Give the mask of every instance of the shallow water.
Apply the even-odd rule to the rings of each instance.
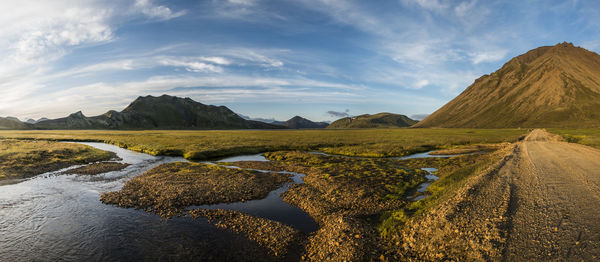
[[[262,199],[231,203],[224,203],[211,205],[193,206],[189,209],[201,208],[206,209],[221,209],[239,211],[259,217],[277,221],[294,227],[303,232],[310,233],[319,229],[318,224],[305,212],[299,208],[284,202],[281,196],[293,184],[303,183],[302,178],[306,175],[298,173],[285,171],[274,172],[265,170],[249,169],[261,172],[269,172],[292,175],[292,182],[283,185],[275,190],[271,191],[266,197]],[[216,162],[232,162],[234,166],[226,166],[230,168],[240,168],[235,166],[235,162],[244,161],[269,161],[261,154],[254,155],[240,156],[222,159]]]
[[[220,209],[240,211],[246,213],[259,217],[277,221],[294,227],[305,233],[310,233],[319,229],[318,224],[304,211],[297,207],[284,202],[280,195],[289,189],[290,184],[302,183],[303,174],[283,171],[285,172],[276,172],[279,173],[293,175],[293,183],[287,183],[281,187],[275,190],[270,192],[266,198],[258,200],[253,200],[242,202],[216,204],[214,205],[209,205],[195,206],[190,208],[216,209]]]
[[[431,155],[432,151],[433,152],[437,150],[433,150],[431,151],[423,152],[401,157],[385,157],[382,159],[398,159],[405,160],[403,159],[425,158],[445,158],[458,156],[460,155]],[[327,156],[344,157],[348,158],[369,159],[381,159],[378,157],[367,157],[355,156],[351,156],[332,154],[321,152],[316,151],[312,151],[308,153]]]
[[[59,260],[78,261],[86,260],[99,261],[161,260],[176,261],[201,260],[252,260],[251,254],[265,254],[265,250],[241,236],[213,226],[204,219],[194,219],[182,217],[165,220],[156,215],[139,210],[121,208],[102,204],[98,199],[103,192],[119,190],[126,181],[164,163],[188,161],[180,157],[159,157],[138,153],[103,143],[81,143],[101,149],[114,152],[121,158],[120,162],[131,164],[126,169],[93,176],[65,175],[61,174],[65,169],[40,175],[33,178],[0,184],[0,261],[55,261]],[[236,210],[289,224],[304,232],[312,232],[319,228],[311,217],[298,208],[282,201],[281,196],[292,183],[289,183],[271,192],[265,199],[227,204],[200,206],[204,208]],[[254,161],[268,161],[261,154],[222,159],[221,162]],[[302,183],[302,173],[280,172],[292,174],[294,183]]]
[[[417,186],[417,188],[408,194],[407,199],[409,199],[413,201],[418,201],[428,197],[429,195],[425,193],[427,188],[431,185],[432,182],[438,179],[438,177],[433,173],[439,171],[435,168],[422,168],[420,169],[428,172],[428,174],[424,176],[427,178],[427,181]]]
[[[257,154],[255,155],[251,155],[237,156],[225,158],[217,161],[218,162],[230,162],[249,161],[257,161],[266,162],[270,161],[266,159],[263,154]]]
[[[102,204],[98,199],[103,192],[119,190],[126,181],[160,164],[187,160],[179,157],[157,157],[139,153],[100,143],[84,143],[91,146],[115,152],[126,163],[132,164],[123,170],[93,176],[61,175],[60,171],[46,173],[18,183],[0,186],[0,261],[82,261],[86,260],[99,261],[166,260],[176,261],[197,260],[237,260],[248,256],[253,250],[262,254],[266,252],[252,242],[240,236],[213,226],[204,219],[176,218],[165,220],[156,215],[139,210],[121,208]]]

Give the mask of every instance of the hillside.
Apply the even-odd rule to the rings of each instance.
[[[15,118],[11,117],[5,117],[7,118],[0,117],[0,130],[8,130],[21,129],[25,129],[29,128],[28,125]]]
[[[274,129],[282,127],[256,121],[251,121],[243,119],[225,106],[204,105],[189,98],[182,98],[164,95],[159,97],[147,96],[138,98],[122,111],[118,112],[113,110],[99,116],[87,117],[80,112],[75,113],[63,118],[41,121],[32,126],[37,129]]]
[[[305,118],[298,116],[296,116],[284,122],[278,122],[280,121],[273,122],[273,124],[280,125],[288,128],[295,129],[312,129],[325,128],[330,124],[326,122],[314,122]]]
[[[562,43],[557,45],[540,47],[512,59],[496,72],[482,76],[457,97],[419,123],[414,127],[464,127],[487,128],[532,127],[562,127],[581,128],[600,127],[600,55],[568,43]]]
[[[327,128],[333,129],[352,128],[379,128],[402,127],[408,127],[413,125],[419,121],[413,120],[404,115],[388,113],[378,113],[380,114],[371,115],[367,114],[354,117],[348,117],[337,120],[330,124]]]

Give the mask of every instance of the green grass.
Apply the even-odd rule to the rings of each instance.
[[[600,148],[600,128],[588,129],[557,129],[551,128],[553,129],[548,129],[549,132],[557,134],[562,136],[567,142],[583,144],[584,145],[591,146],[596,148]]]
[[[0,138],[8,138],[56,140],[98,141],[116,145],[125,148],[154,155],[164,155],[183,156],[188,159],[201,160],[235,155],[284,150],[320,150],[330,153],[354,156],[380,157],[389,156],[401,156],[437,148],[444,148],[452,145],[478,143],[494,143],[506,141],[515,141],[521,136],[527,133],[527,130],[509,129],[399,129],[333,130],[251,130],[229,131],[72,131],[55,130],[51,131],[0,131]]]
[[[61,143],[49,141],[33,141],[13,140],[10,139],[6,140],[0,140],[0,179],[13,178],[24,178],[78,164],[84,164],[92,162],[111,159],[115,154],[83,145],[70,143]]]
[[[401,209],[384,212],[381,217],[378,229],[384,238],[394,238],[402,229],[406,222],[411,219],[425,213],[445,200],[453,196],[455,191],[463,186],[469,177],[482,171],[493,163],[499,159],[492,153],[488,154],[478,154],[449,158],[439,158],[419,159],[409,160],[406,166],[434,167],[440,169],[437,175],[441,177],[431,184],[426,191],[431,196],[409,204]]]

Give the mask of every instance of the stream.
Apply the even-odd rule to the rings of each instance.
[[[78,261],[86,260],[103,261],[163,260],[183,261],[198,258],[211,258],[221,260],[235,260],[247,256],[248,250],[261,250],[255,243],[237,234],[216,227],[203,218],[177,217],[167,220],[141,210],[128,209],[102,204],[98,199],[103,192],[119,190],[128,180],[164,163],[187,162],[183,157],[153,156],[135,152],[105,143],[80,143],[116,153],[122,163],[131,164],[123,170],[104,173],[96,176],[70,175],[61,174],[66,170],[79,167],[75,166],[52,172],[45,173],[18,183],[0,185],[0,261],[55,261],[59,260]],[[302,210],[283,201],[281,195],[293,184],[302,182],[303,174],[283,171],[278,173],[291,174],[293,181],[271,192],[263,199],[235,203],[199,206],[195,208],[236,210],[291,225],[306,233],[318,230],[318,224]],[[221,162],[254,161],[269,161],[260,154],[222,159]],[[445,157],[424,155],[418,157]],[[418,187],[426,189],[425,183]]]

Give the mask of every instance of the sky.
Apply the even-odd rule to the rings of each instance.
[[[255,118],[272,118],[283,120],[299,115],[315,121],[330,121],[348,115],[384,112],[398,113],[420,118],[435,111],[461,92],[480,76],[495,71],[511,58],[534,48],[566,41],[596,52],[600,51],[600,1],[504,0],[381,0],[375,1],[325,0],[235,0],[161,1],[157,0],[1,0],[0,6],[0,115],[22,118],[59,118],[81,110],[87,116],[99,115],[111,109],[122,110],[138,96],[165,94],[190,98],[205,104],[224,105],[238,113]]]

